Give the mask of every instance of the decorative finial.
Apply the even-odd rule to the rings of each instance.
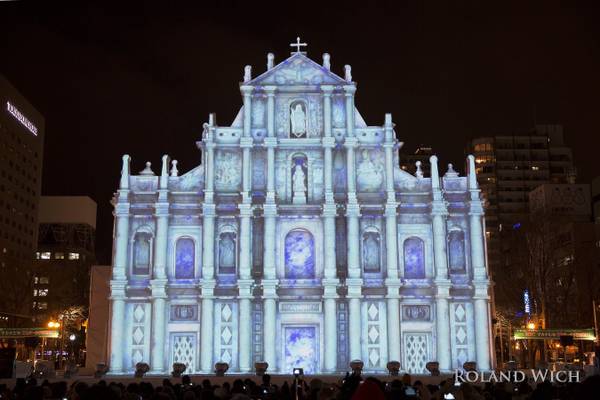
[[[244,68],[244,83],[248,82],[252,80],[252,68],[250,65],[246,65]]]
[[[125,190],[129,188],[129,184],[130,164],[130,156],[126,154],[122,156],[122,166],[120,184],[120,189],[121,189]]]
[[[415,166],[416,164],[416,172],[415,174],[417,178],[423,178],[423,172],[421,168],[421,161],[416,161]]]
[[[146,162],[144,170],[143,169],[140,173],[140,175],[155,175],[151,168],[151,162],[147,161],[149,162]]]
[[[178,172],[177,165],[178,161],[176,160],[172,160],[171,164],[172,166],[170,172],[170,176],[172,177],[176,177],[178,176]]]
[[[292,47],[296,47],[296,51],[291,54],[299,53],[303,53],[305,52],[301,52],[300,47],[306,47],[307,45],[307,43],[301,43],[300,41],[300,37],[297,37],[297,39],[296,43],[291,43],[290,46]]]
[[[214,113],[210,113],[209,116],[209,120],[208,125],[211,126],[215,126],[216,122],[216,114]]]
[[[449,162],[447,171],[444,176],[444,177],[453,178],[458,177],[459,173],[454,170],[453,165],[454,164],[450,163]]]
[[[392,114],[390,113],[386,113],[385,116],[385,121],[384,123],[386,127],[388,127],[392,126]]]
[[[431,176],[432,188],[433,190],[439,189],[440,185],[439,178],[438,163],[438,159],[436,155],[432,155],[429,159],[430,165],[430,172]]]
[[[324,53],[323,56],[323,67],[329,70],[331,69],[330,58],[330,54],[328,53]]]
[[[169,159],[168,155],[163,155],[162,160],[161,176],[159,182],[159,188],[162,189],[167,189],[168,185],[168,169]]]
[[[273,68],[274,64],[274,54],[272,53],[268,53],[267,56],[267,70],[269,70]]]
[[[478,185],[476,177],[475,161],[475,157],[472,155],[468,155],[468,186],[470,190],[474,190],[478,189]]]
[[[351,66],[349,65],[345,65],[344,70],[345,68],[345,80],[351,82],[352,80]]]

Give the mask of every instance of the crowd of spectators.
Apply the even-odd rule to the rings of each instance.
[[[195,382],[188,376],[184,376],[175,383],[170,379],[164,379],[160,385],[154,385],[141,379],[129,383],[100,381],[93,383],[75,381],[69,385],[66,381],[50,382],[46,380],[40,382],[33,378],[28,380],[18,379],[14,387],[10,387],[6,384],[0,385],[0,400],[43,400],[48,399],[71,400],[248,400],[252,399],[269,400],[402,400],[406,399],[433,400],[459,399],[464,400],[508,399],[517,400],[525,399],[542,400],[600,399],[600,376],[591,376],[579,383],[572,383],[560,385],[542,382],[535,385],[525,382],[514,384],[508,382],[478,385],[463,383],[457,386],[452,379],[441,380],[438,384],[425,384],[419,380],[412,380],[408,374],[399,379],[393,379],[386,382],[374,377],[365,378],[355,375],[348,375],[336,384],[327,383],[317,378],[310,379],[292,378],[279,386],[272,383],[269,375],[264,375],[260,384],[250,379],[237,379],[217,385],[205,378],[200,382]]]

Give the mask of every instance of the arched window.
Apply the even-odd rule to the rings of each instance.
[[[221,233],[219,237],[218,255],[219,269],[219,274],[235,274],[236,272],[237,237],[235,232],[226,231]]]
[[[139,232],[134,235],[133,252],[133,275],[150,275],[151,255],[151,249],[152,237],[150,233],[144,232]]]
[[[465,246],[464,239],[464,233],[459,230],[451,230],[448,235],[449,268],[451,272],[464,272],[466,269]]]
[[[299,229],[289,231],[285,239],[285,278],[290,279],[310,279],[315,277],[315,263],[314,240],[313,236],[310,232]]]
[[[416,237],[410,237],[405,240],[403,245],[404,253],[404,277],[411,279],[420,279],[425,278],[424,241]]]
[[[368,230],[363,234],[362,259],[364,272],[369,273],[377,273],[381,272],[381,255],[380,234],[374,229]]]
[[[175,252],[176,253],[175,266],[175,279],[194,279],[195,261],[195,242],[190,238],[181,238],[177,240]]]

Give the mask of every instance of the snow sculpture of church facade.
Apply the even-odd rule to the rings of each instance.
[[[399,361],[404,372],[423,373],[427,362],[438,361],[442,371],[460,367],[467,361],[476,361],[480,370],[492,368],[489,289],[482,208],[472,155],[468,159],[468,176],[459,176],[451,167],[440,177],[436,156],[431,157],[431,177],[424,177],[418,168],[415,177],[399,168],[398,143],[390,114],[386,114],[383,126],[367,126],[354,104],[356,88],[348,65],[343,78],[331,72],[329,55],[324,53],[322,66],[298,51],[277,66],[269,53],[267,71],[253,79],[248,66],[240,88],[244,104],[231,126],[219,126],[212,114],[197,145],[201,150],[202,164],[181,175],[176,161],[164,156],[160,173],[155,175],[149,162],[137,176],[130,173],[130,157],[124,155],[119,189],[113,198],[115,221],[113,272],[111,286],[110,373],[131,373],[139,361],[150,364],[150,373],[168,374],[174,361],[187,364],[187,373],[212,373],[216,362],[228,362],[231,372],[253,372],[255,362],[268,361],[270,373],[290,373],[293,367],[303,367],[306,374],[346,371],[351,360],[362,359],[366,371],[385,372],[387,361]]]

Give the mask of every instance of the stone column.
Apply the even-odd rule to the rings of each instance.
[[[202,304],[201,319],[201,344],[200,348],[201,364],[201,372],[207,374],[213,372],[213,353],[214,331],[214,294],[215,280],[205,281],[202,284],[202,291],[201,300]]]
[[[266,86],[263,88],[267,96],[267,137],[276,137],[275,126],[275,94],[277,87],[275,86]]]
[[[434,155],[430,157],[432,190],[432,198],[431,213],[433,236],[433,241],[435,276],[434,281],[436,289],[436,334],[437,332],[436,349],[437,357],[441,371],[450,371],[451,367],[451,350],[448,297],[451,284],[448,278],[447,252],[446,219],[448,213],[446,204],[441,189],[437,157]]]
[[[110,364],[109,366],[111,374],[121,374],[125,372],[123,363],[126,350],[124,344],[126,340],[125,315],[125,302],[126,294],[125,289],[127,282],[123,280],[113,280],[110,282],[111,292],[111,321],[110,352]]]
[[[360,278],[361,274],[359,252],[360,245],[359,228],[360,206],[356,203],[352,204],[348,203],[346,215],[347,219],[347,241],[348,245],[347,250],[348,276],[350,278]]]
[[[387,290],[387,322],[388,328],[387,332],[388,338],[388,352],[390,361],[401,361],[400,340],[400,297],[399,290],[401,283],[398,273],[397,223],[397,215],[396,213],[397,203],[388,197],[385,211],[386,225],[386,250],[387,276],[385,283]]]
[[[243,97],[244,110],[243,121],[243,137],[251,137],[251,127],[252,105],[252,92],[254,88],[253,86],[243,85],[240,87]]]
[[[165,363],[167,351],[165,347],[166,321],[165,308],[167,296],[166,291],[167,279],[157,279],[151,281],[152,301],[152,321],[151,374],[164,374],[168,373]]]
[[[488,371],[491,369],[490,356],[491,343],[490,330],[489,304],[488,283],[484,281],[475,284],[474,306],[476,357],[477,365],[479,370],[484,371]]]
[[[165,203],[156,203],[155,206],[156,230],[156,238],[154,242],[154,279],[166,279],[167,257],[167,239],[169,223],[169,202]]]
[[[214,150],[216,146],[213,141],[215,127],[209,125],[208,130],[208,136],[204,140],[204,148],[206,152],[206,161],[205,182],[206,182],[204,195],[204,199],[205,203],[213,203],[214,199]]]
[[[335,217],[337,213],[335,204],[331,203],[326,203],[323,207],[323,216],[325,238],[324,242],[324,278],[322,282],[324,289],[323,301],[324,303],[324,372],[333,372],[337,370],[337,322],[336,301],[338,297],[337,292],[337,286],[339,282],[337,278],[335,243]]]
[[[263,206],[264,226],[264,236],[263,240],[264,244],[264,250],[263,263],[264,261],[263,279],[268,280],[276,280],[275,255],[275,244],[276,240],[275,236],[276,228],[277,206],[274,204],[266,204]]]
[[[250,372],[252,368],[251,362],[252,338],[251,306],[252,292],[252,287],[253,281],[249,279],[238,281],[239,293],[239,368],[240,372]]]
[[[361,298],[362,296],[360,284],[352,284],[348,283],[348,287],[349,319],[349,333],[350,355],[350,360],[362,359],[361,338],[362,329],[361,318]]]
[[[240,211],[240,262],[239,279],[251,279],[251,245],[250,241],[251,233],[251,219],[253,215],[253,210],[251,204],[239,204],[238,207]]]
[[[113,265],[113,279],[118,280],[127,280],[126,275],[128,260],[129,233],[130,203],[125,199],[121,202],[121,197],[127,196],[120,191],[119,192],[119,201],[115,206],[115,210],[114,214],[116,219],[115,230],[114,234],[115,238],[115,249]]]
[[[332,137],[322,137],[322,142],[324,154],[324,179],[325,201],[327,203],[334,203],[333,188],[333,163],[332,150],[335,145],[335,139]]]
[[[355,160],[355,149],[359,141],[355,138],[351,137],[345,140],[346,153],[347,169],[347,181],[348,203],[356,203],[356,182],[355,171],[356,167]]]
[[[352,85],[347,85],[343,86],[346,103],[346,123],[347,137],[353,137],[354,135],[355,122],[354,115],[354,95],[356,90],[356,86]]]
[[[240,146],[242,149],[242,200],[243,203],[250,203],[251,201],[252,175],[251,150],[253,146],[253,139],[250,137],[244,137],[240,139]]]
[[[216,210],[216,205],[204,203],[203,206],[203,249],[202,272],[202,276],[203,280],[213,280],[215,274],[214,257],[215,241],[214,229]]]
[[[275,149],[277,145],[277,138],[273,137],[268,137],[264,139],[264,145],[267,149],[267,188],[266,203],[275,203]]]
[[[276,284],[274,281],[267,282],[263,281],[263,295],[264,307],[263,311],[264,317],[264,334],[263,338],[264,354],[264,359],[269,365],[270,374],[278,371],[276,341],[276,330],[277,301]]]

